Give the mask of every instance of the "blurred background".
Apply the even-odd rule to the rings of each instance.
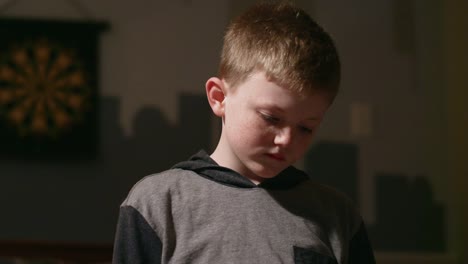
[[[219,121],[211,113],[204,95],[204,82],[216,73],[224,29],[230,19],[256,1],[252,0],[98,0],[0,0],[0,128],[4,129],[0,143],[0,199],[2,206],[0,221],[0,247],[21,247],[21,241],[36,241],[55,244],[103,245],[109,250],[113,241],[119,206],[133,185],[144,176],[166,169],[200,149],[213,150],[219,134]],[[468,96],[468,51],[468,5],[467,1],[383,0],[342,1],[296,0],[297,5],[303,8],[333,36],[342,60],[342,83],[341,90],[308,154],[298,165],[313,177],[336,187],[349,195],[361,210],[380,263],[468,263],[468,196],[464,188],[468,187],[468,116],[464,101]],[[57,106],[74,113],[66,118],[57,110],[55,119],[46,119],[54,129],[47,129],[33,117],[38,113],[50,113],[38,107],[21,124],[12,122],[13,98],[9,92],[20,79],[12,79],[9,69],[19,69],[21,50],[30,59],[41,60],[44,49],[51,54],[48,58],[70,66],[63,77],[75,85],[72,93],[58,96],[63,103]],[[57,132],[60,124],[73,124],[73,120],[80,124],[67,134]],[[49,21],[42,30],[37,19]]]

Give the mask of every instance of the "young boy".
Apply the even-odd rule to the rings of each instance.
[[[207,99],[213,111],[222,121],[222,131],[218,145],[211,155],[201,151],[189,160],[178,164],[169,170],[146,177],[136,184],[121,207],[115,242],[113,263],[356,263],[363,264],[375,262],[362,220],[350,201],[337,191],[314,182],[303,172],[290,166],[304,155],[311,143],[315,133],[337,92],[340,78],[340,63],[332,38],[303,11],[285,3],[263,3],[252,7],[232,22],[226,32],[221,59],[219,77],[211,77],[206,84]]]

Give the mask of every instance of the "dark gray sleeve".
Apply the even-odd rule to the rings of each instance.
[[[353,237],[350,244],[349,259],[349,264],[374,264],[376,263],[372,247],[368,237],[367,232],[365,226],[363,222],[361,222],[360,226],[357,232]]]
[[[142,215],[134,208],[130,206],[122,206],[120,210],[114,244],[113,258],[112,262],[113,264],[134,263],[161,263],[162,244],[160,239]]]

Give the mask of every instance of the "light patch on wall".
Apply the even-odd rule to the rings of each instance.
[[[372,126],[373,128],[372,115],[372,108],[369,103],[359,102],[352,102],[350,105],[350,132],[351,136],[360,138],[365,137],[370,137],[373,132]]]

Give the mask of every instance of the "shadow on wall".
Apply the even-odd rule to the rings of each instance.
[[[117,100],[109,98],[104,100],[105,109],[102,116],[110,116],[108,120],[102,119],[103,129],[102,134],[109,136],[101,139],[103,146],[103,152],[101,156],[107,160],[106,164],[124,181],[122,185],[128,190],[128,186],[135,184],[142,176],[168,169],[176,163],[187,158],[202,148],[209,151],[211,136],[211,112],[204,96],[188,95],[180,96],[178,124],[173,126],[159,109],[151,107],[142,108],[136,115],[133,122],[133,136],[128,138],[122,136],[122,130],[116,122],[120,115],[118,111],[119,107]]]
[[[375,242],[376,247],[390,250],[407,251],[427,251],[442,252],[446,250],[446,242],[445,235],[446,233],[445,210],[443,206],[435,202],[431,187],[429,183],[425,178],[420,176],[415,179],[410,179],[404,175],[397,175],[381,173],[376,176],[377,182],[377,212],[376,223],[369,231]]]
[[[377,185],[376,204],[377,208],[376,223],[368,227],[369,235],[375,249],[385,251],[397,251],[408,252],[413,251],[442,252],[446,250],[446,238],[445,211],[443,206],[435,202],[431,187],[426,177],[418,177],[412,181],[408,176],[385,173],[381,173],[376,176]],[[358,168],[359,149],[357,145],[348,143],[328,142],[318,142],[306,155],[306,170],[311,177],[319,182],[327,184],[334,187],[348,195],[351,199],[357,202],[359,173]]]

